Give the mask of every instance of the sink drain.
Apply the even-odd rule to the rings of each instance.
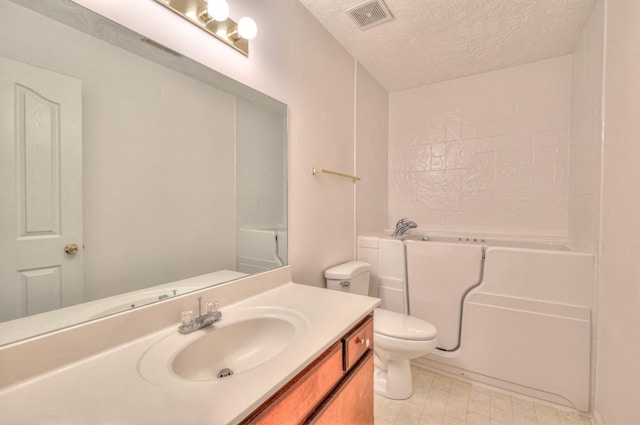
[[[222,378],[227,377],[233,375],[233,371],[232,370],[228,368],[225,368],[221,370],[220,371],[218,374],[218,378]]]

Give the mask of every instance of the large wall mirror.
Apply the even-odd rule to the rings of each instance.
[[[192,291],[287,264],[287,213],[286,105],[195,62],[67,0],[0,0],[0,239],[0,345]]]

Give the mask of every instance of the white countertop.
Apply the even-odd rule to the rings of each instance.
[[[0,410],[3,424],[29,424],[136,425],[153,424],[208,425],[236,423],[245,417],[378,305],[379,299],[355,295],[292,283],[288,283],[228,306],[222,306],[223,322],[225,309],[229,310],[265,306],[295,310],[302,313],[307,321],[309,330],[299,342],[268,361],[258,371],[239,373],[223,380],[196,382],[176,379],[175,383],[151,383],[141,377],[138,371],[138,361],[150,347],[171,333],[177,333],[177,324],[118,347],[0,391]]]

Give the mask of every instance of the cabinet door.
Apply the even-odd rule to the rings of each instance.
[[[271,398],[249,416],[242,421],[240,425],[297,425],[307,418],[341,379],[343,375],[342,345],[339,341],[335,344]]]
[[[320,408],[318,413],[308,422],[315,425],[374,425],[373,406],[373,374],[374,366],[372,349],[369,351],[346,379],[330,395]]]

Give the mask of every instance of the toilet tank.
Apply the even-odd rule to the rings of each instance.
[[[344,263],[330,268],[325,271],[325,276],[328,289],[337,290],[345,292],[349,292],[361,295],[369,295],[369,290],[370,272],[371,268],[370,264],[364,262],[352,261],[353,262]]]

